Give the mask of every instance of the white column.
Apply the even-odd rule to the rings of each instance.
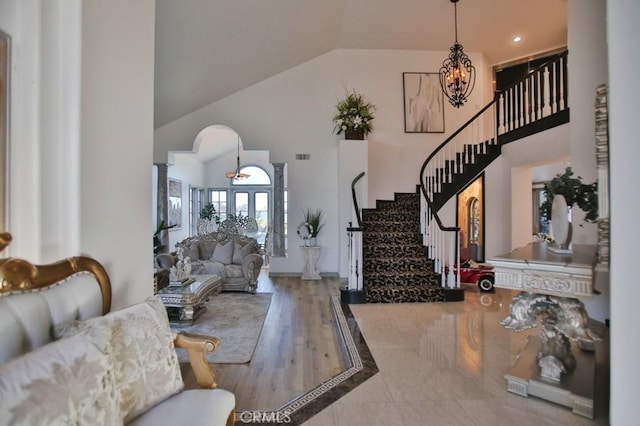
[[[354,178],[363,171],[366,175],[358,181],[360,199],[358,201],[360,209],[368,207],[368,141],[364,140],[340,140],[338,154],[338,167],[339,173],[338,190],[339,222],[339,273],[341,278],[347,277],[349,273],[348,233],[346,229],[351,221],[353,227],[357,226],[351,193],[351,184]]]

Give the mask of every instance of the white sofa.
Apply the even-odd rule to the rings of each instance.
[[[216,389],[214,372],[204,357],[204,352],[214,351],[219,344],[216,338],[178,334],[169,329],[165,308],[157,297],[118,311],[110,312],[111,292],[109,277],[99,263],[88,257],[74,257],[51,265],[35,266],[21,259],[0,259],[0,402],[0,425],[17,424],[158,425],[162,424],[217,425],[232,425],[235,421],[235,396],[226,390]],[[174,346],[188,349],[192,368],[200,389],[185,390]],[[0,234],[0,250],[11,240],[9,234]]]

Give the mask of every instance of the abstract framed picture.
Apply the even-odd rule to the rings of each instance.
[[[182,225],[182,183],[180,180],[169,178],[169,185],[168,189],[169,201],[169,226],[174,226],[169,230],[176,230],[181,229]]]
[[[404,72],[403,77],[404,109],[404,117],[405,133],[444,133],[444,107],[443,94],[440,85],[438,73],[415,72]]]

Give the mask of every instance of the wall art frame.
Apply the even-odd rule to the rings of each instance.
[[[445,129],[444,116],[444,97],[440,85],[438,73],[418,72],[403,72],[404,121],[405,133],[444,133]]]

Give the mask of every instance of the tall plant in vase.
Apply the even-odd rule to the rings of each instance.
[[[319,209],[313,210],[307,209],[304,213],[304,223],[310,225],[309,230],[310,231],[309,240],[310,245],[313,246],[317,245],[317,238],[320,231],[324,225],[322,222],[323,216],[323,210]]]

